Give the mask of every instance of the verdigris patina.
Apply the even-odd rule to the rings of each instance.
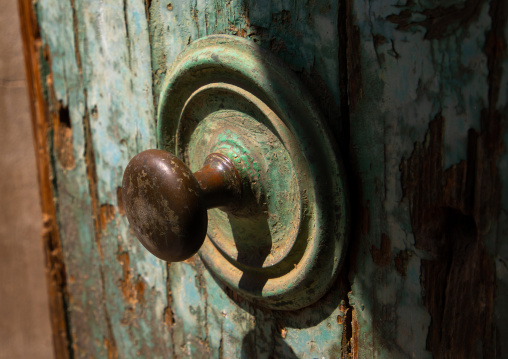
[[[213,35],[194,42],[179,55],[166,75],[159,104],[158,119],[159,146],[178,155],[195,171],[199,170],[210,153],[221,153],[232,161],[243,179],[243,199],[238,208],[226,211],[217,208],[209,212],[208,237],[200,251],[201,256],[212,273],[232,289],[254,302],[273,309],[298,309],[314,302],[322,296],[335,279],[344,255],[348,228],[348,218],[344,171],[338,151],[312,98],[294,74],[272,54],[251,41],[228,35]]]

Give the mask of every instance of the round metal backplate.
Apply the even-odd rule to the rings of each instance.
[[[216,152],[226,155],[234,162],[244,180],[242,202],[235,208],[209,210],[207,238],[199,253],[205,264],[215,277],[236,292],[257,304],[273,309],[289,310],[302,308],[318,300],[333,283],[343,258],[348,231],[348,217],[343,168],[336,148],[311,97],[293,73],[272,54],[250,41],[239,37],[224,35],[214,35],[193,42],[177,58],[167,73],[161,94],[158,112],[158,138],[160,147],[177,155],[194,171],[200,170],[208,154]]]

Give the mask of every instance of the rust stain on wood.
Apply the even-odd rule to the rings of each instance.
[[[147,23],[149,23],[150,19],[150,14],[151,0],[144,0],[145,6],[145,12],[147,20]],[[169,3],[168,6],[172,4],[170,3]]]
[[[283,321],[282,320],[278,320],[277,322],[276,320],[276,329],[279,334],[283,339],[286,338],[288,332]]]
[[[176,357],[175,352],[175,332],[174,328],[175,322],[175,314],[173,306],[173,296],[170,287],[170,278],[169,273],[170,267],[170,263],[167,263],[167,272],[168,274],[166,278],[167,303],[167,305],[164,310],[164,323],[168,329],[170,334],[172,346],[171,348],[172,352],[172,357]]]
[[[122,188],[121,186],[118,186],[116,191],[117,199],[117,204],[118,212],[121,216],[125,215],[125,210],[123,201]]]
[[[97,220],[98,226],[101,233],[105,230],[108,224],[115,219],[116,207],[110,204],[103,204],[100,206],[99,213]]]
[[[337,316],[337,320],[338,324],[342,324],[345,323],[345,319],[347,315],[348,310],[350,309],[346,304],[344,300],[342,300],[340,304],[340,308],[341,314]],[[343,336],[345,335],[345,331],[343,331]]]
[[[58,101],[54,92],[53,79],[53,75],[51,71],[46,76],[45,80],[48,93],[49,108],[51,113],[53,134],[53,145],[56,156],[61,166],[67,170],[72,170],[75,166],[75,162],[73,144],[73,138],[72,127],[68,107],[63,105],[60,101]],[[50,70],[52,68],[51,53],[50,55],[49,45],[46,44],[42,49],[42,55]]]
[[[232,33],[231,34],[242,37],[247,37],[248,33],[248,29],[242,27],[238,28],[236,25],[232,24],[230,24],[228,31]]]
[[[166,326],[170,329],[175,324],[174,315],[170,305],[169,305],[165,308],[164,313],[164,321]]]
[[[352,327],[351,348],[351,356],[353,359],[357,359],[358,358],[359,348],[359,334],[360,330],[359,325],[357,318],[356,312],[353,308],[352,311]]]
[[[341,311],[344,313],[342,318],[339,315],[340,320],[344,325],[342,336],[341,353],[342,359],[358,359],[359,331],[359,327],[356,315],[355,309],[347,304],[343,301],[341,304]]]
[[[119,247],[117,257],[118,261],[122,266],[123,275],[123,279],[120,280],[121,290],[126,302],[134,306],[138,303],[144,303],[144,293],[146,289],[146,284],[143,279],[139,275],[135,278],[130,267],[130,257],[128,252],[124,251]]]
[[[106,338],[104,338],[104,345],[107,350],[107,358],[110,359],[117,359],[118,357],[118,352],[115,344],[111,342]]]

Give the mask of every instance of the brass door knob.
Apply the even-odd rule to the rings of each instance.
[[[199,257],[213,277],[238,294],[262,306],[280,310],[298,309],[317,301],[333,283],[345,255],[349,217],[344,172],[335,142],[310,94],[295,75],[270,53],[252,42],[235,36],[214,35],[192,42],[174,61],[167,71],[158,102],[157,131],[158,144],[162,150],[150,150],[136,155],[125,171],[123,182],[123,195],[127,216],[137,237],[151,253],[167,261],[182,261],[199,250]],[[176,263],[172,269],[184,268],[187,263]]]
[[[241,200],[242,185],[240,176],[233,164],[227,157],[219,153],[212,153],[206,159],[202,168],[193,174],[189,168],[179,159],[167,151],[151,149],[141,152],[132,158],[125,170],[122,183],[122,194],[128,220],[137,237],[146,249],[159,258],[171,262],[183,261],[196,253],[202,245],[206,236],[208,219],[207,209],[216,208],[233,208]]]

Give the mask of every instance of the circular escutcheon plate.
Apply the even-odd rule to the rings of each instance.
[[[167,73],[161,94],[158,113],[158,138],[160,147],[176,154],[195,172],[201,168],[208,154],[216,152],[226,155],[233,161],[243,180],[242,202],[233,208],[217,208],[209,211],[207,238],[199,253],[205,264],[215,277],[236,292],[257,304],[273,309],[289,310],[302,308],[318,300],[334,281],[344,254],[348,228],[348,217],[343,168],[336,148],[311,97],[293,73],[272,54],[250,41],[235,36],[213,35],[193,42],[177,58]]]

